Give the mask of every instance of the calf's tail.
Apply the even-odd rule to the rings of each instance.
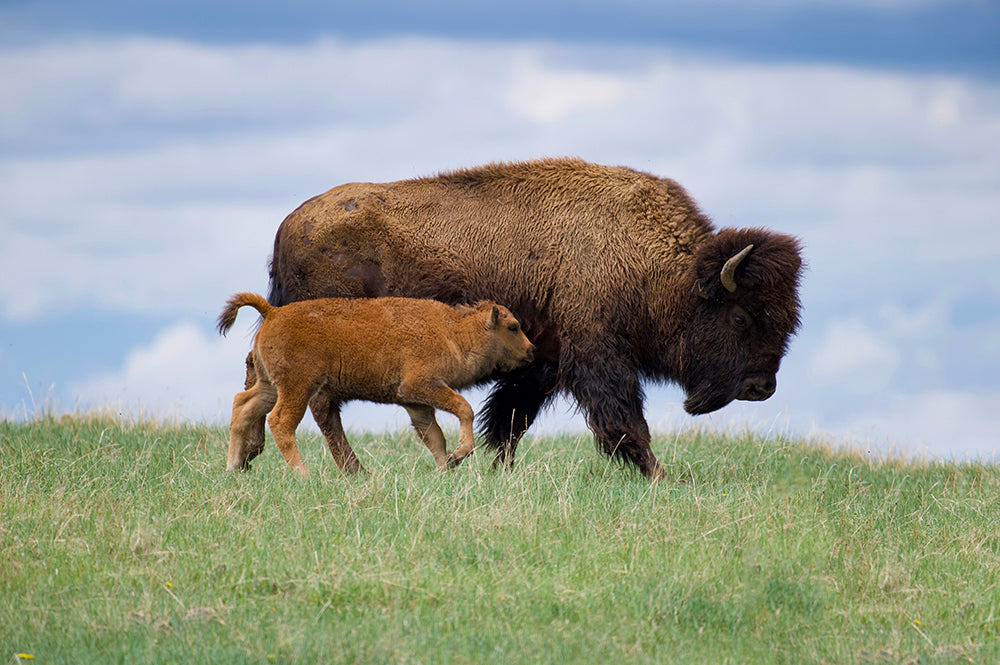
[[[267,301],[263,296],[253,293],[244,292],[236,294],[229,299],[218,320],[218,329],[221,335],[225,335],[233,325],[236,319],[238,310],[242,307],[248,305],[253,307],[266,319],[274,308]]]

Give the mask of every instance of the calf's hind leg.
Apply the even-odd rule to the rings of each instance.
[[[249,461],[259,453],[262,446],[263,436],[259,447],[254,432],[257,424],[262,422],[277,400],[277,393],[273,385],[265,380],[258,380],[248,389],[235,395],[230,428],[230,439],[227,456],[227,471],[250,470]]]
[[[404,405],[410,416],[412,425],[425,445],[432,454],[438,468],[445,467],[449,460],[445,438],[441,429],[436,420],[433,407],[422,405]]]
[[[263,451],[265,442],[266,411],[258,416],[248,427],[244,445],[245,457],[244,465],[249,470],[249,463]],[[246,368],[245,391],[251,388],[257,383],[257,375],[252,350],[247,356],[245,363]]]
[[[268,417],[268,422],[276,443],[289,466],[301,476],[308,476],[308,471],[298,447],[295,435],[295,430],[305,414],[309,396],[300,394],[279,392],[278,397],[273,409]]]
[[[332,399],[323,392],[318,392],[309,403],[312,414],[325,438],[335,462],[341,470],[347,473],[353,473],[365,471],[348,442],[343,427],[340,412],[341,404]]]

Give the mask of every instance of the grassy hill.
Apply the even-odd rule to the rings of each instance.
[[[672,480],[654,485],[598,455],[587,437],[540,438],[523,441],[514,473],[495,473],[484,450],[454,472],[438,473],[427,452],[410,433],[354,435],[354,447],[371,473],[365,477],[341,476],[318,436],[303,436],[299,442],[313,475],[301,481],[288,471],[272,442],[247,475],[223,473],[227,433],[223,428],[154,425],[83,416],[0,426],[0,664],[32,655],[35,663],[181,662],[538,663],[995,663],[1000,661],[1000,467],[984,465],[923,464],[868,460],[796,441],[696,431],[678,432],[653,443]]]

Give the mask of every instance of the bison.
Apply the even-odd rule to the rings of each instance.
[[[271,263],[269,301],[274,305],[325,297],[367,298],[392,295],[434,299],[453,304],[492,300],[508,306],[537,348],[533,362],[497,376],[479,418],[486,444],[497,450],[495,464],[511,466],[518,442],[542,408],[561,392],[572,397],[584,415],[600,450],[656,479],[665,475],[650,446],[650,434],[643,412],[643,381],[672,381],[686,390],[685,410],[691,414],[711,413],[735,400],[765,400],[775,392],[778,367],[799,324],[800,245],[796,238],[760,228],[717,230],[679,183],[628,168],[597,165],[577,159],[557,158],[515,163],[498,163],[400,182],[344,184],[303,203],[284,220],[276,235]],[[310,404],[319,425],[328,432],[337,427],[337,405],[320,394]],[[263,420],[253,435],[263,445]],[[255,379],[248,359],[248,384]]]
[[[385,298],[366,300],[325,299],[274,307],[256,293],[238,293],[230,299],[219,317],[218,328],[223,335],[234,325],[239,308],[251,305],[264,316],[252,350],[256,381],[234,398],[227,463],[228,471],[243,470],[261,449],[252,432],[267,413],[273,436],[288,465],[304,476],[307,470],[296,443],[295,432],[313,395],[322,394],[327,406],[324,434],[337,465],[350,473],[362,468],[346,438],[339,414],[341,402],[358,399],[403,405],[411,416],[412,424],[440,467],[457,465],[474,450],[472,406],[454,389],[463,389],[497,370],[510,370],[532,359],[533,347],[508,309],[490,302],[454,307],[427,299]],[[434,409],[444,409],[460,419],[459,447],[449,456],[442,431],[435,419]]]

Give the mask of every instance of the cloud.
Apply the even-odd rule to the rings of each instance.
[[[266,286],[266,248],[285,210],[266,206],[207,204],[145,206],[110,202],[73,214],[75,224],[40,224],[33,228],[7,229],[0,255],[4,279],[0,281],[0,315],[12,321],[33,321],[56,312],[95,308],[157,315],[213,311],[227,292],[252,289],[263,290]]]
[[[839,384],[849,390],[861,388],[868,392],[882,391],[889,385],[900,362],[900,353],[858,319],[842,321],[833,321],[811,361],[812,373],[816,381]]]
[[[207,421],[227,420],[233,395],[242,389],[241,367],[250,345],[248,340],[242,344],[235,342],[250,337],[252,316],[244,314],[247,320],[240,320],[230,334],[231,340],[207,335],[199,325],[188,322],[177,323],[164,330],[146,346],[141,346],[130,351],[122,367],[83,381],[71,387],[71,391],[80,397],[82,407],[109,408],[132,416],[149,415],[159,418],[180,418]]]
[[[824,431],[857,448],[899,455],[964,461],[977,460],[1000,462],[1000,443],[996,435],[996,415],[1000,409],[1000,393],[982,393],[965,391],[931,390],[911,395],[895,395],[890,398],[888,407],[855,414],[851,417],[840,422],[827,424]]]
[[[514,80],[507,93],[506,101],[514,111],[536,122],[549,123],[560,121],[577,111],[612,107],[623,99],[628,90],[628,84],[617,76],[577,71],[547,71],[528,66],[525,72]]]
[[[685,56],[660,49],[482,43],[424,39],[351,43],[332,39],[292,46],[213,46],[146,38],[58,43],[0,52],[0,71],[13,85],[0,108],[0,136],[8,149],[0,164],[0,218],[9,241],[0,250],[0,265],[18,280],[0,280],[0,317],[34,320],[62,304],[67,292],[125,311],[167,307],[181,315],[209,307],[203,286],[224,273],[258,281],[276,226],[299,202],[341,181],[394,179],[492,160],[566,154],[635,166],[678,178],[723,225],[769,225],[804,235],[816,281],[830,275],[852,286],[861,276],[882,277],[886,288],[934,289],[931,269],[970,259],[996,265],[1000,225],[994,224],[1000,186],[1000,157],[989,146],[1000,144],[1000,86],[954,78],[884,73],[828,66],[764,65]],[[905,256],[931,268],[898,270]],[[253,262],[234,245],[253,253]]]

